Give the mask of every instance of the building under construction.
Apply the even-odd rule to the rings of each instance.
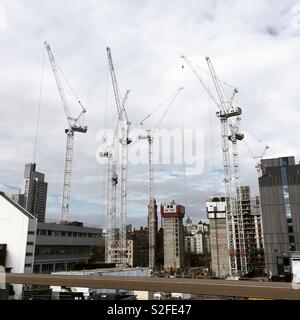
[[[184,232],[183,219],[185,215],[185,207],[179,204],[176,204],[174,201],[168,204],[161,205],[161,215],[163,219],[164,239],[164,267],[165,271],[169,272],[182,270],[184,266]]]
[[[243,229],[245,245],[245,253],[247,264],[248,274],[261,275],[263,274],[265,267],[265,261],[263,245],[263,238],[261,212],[260,208],[259,197],[252,199],[250,192],[250,187],[246,186],[240,188],[241,200],[241,208],[243,223]],[[226,278],[229,274],[229,254],[231,253],[228,249],[228,240],[226,222],[226,202],[224,196],[217,196],[208,199],[206,205],[208,217],[210,224],[211,256],[212,266],[211,264],[212,275],[221,278]],[[234,217],[235,235],[235,244],[236,248],[235,253],[237,261],[238,272],[241,273],[241,256],[240,243],[237,216]]]
[[[217,196],[207,199],[206,206],[207,214],[210,224],[210,232],[211,264],[211,272],[213,276],[220,278],[226,278],[229,274],[229,267],[228,244],[227,230],[226,219],[226,202],[224,196]]]

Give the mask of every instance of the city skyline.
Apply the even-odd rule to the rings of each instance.
[[[232,1],[221,3],[191,1],[187,9],[180,0],[169,4],[161,4],[114,1],[97,5],[95,1],[68,2],[63,9],[57,0],[47,4],[47,9],[37,1],[29,1],[24,5],[17,1],[3,1],[6,12],[6,29],[0,31],[0,36],[6,50],[0,53],[0,63],[4,85],[0,89],[5,108],[1,108],[1,118],[5,120],[1,128],[0,189],[9,193],[16,193],[21,186],[24,164],[33,161],[34,139],[38,105],[43,42],[47,40],[52,46],[57,59],[76,92],[87,108],[87,122],[90,131],[83,137],[76,137],[70,219],[93,223],[104,226],[106,209],[106,165],[99,166],[96,161],[96,151],[99,143],[96,139],[97,132],[108,125],[116,112],[104,49],[108,44],[113,50],[118,78],[122,92],[131,88],[131,94],[128,101],[128,115],[135,125],[180,86],[186,87],[183,94],[184,122],[186,128],[203,130],[205,135],[204,170],[200,175],[187,176],[187,199],[186,214],[196,222],[205,218],[205,201],[208,196],[223,192],[220,123],[215,115],[216,109],[188,68],[182,69],[181,54],[185,54],[198,64],[205,67],[205,56],[209,55],[213,61],[219,76],[240,89],[238,100],[244,111],[241,127],[245,128],[246,142],[256,154],[261,154],[266,144],[271,147],[265,158],[273,158],[281,156],[295,156],[297,161],[300,157],[295,130],[300,117],[297,113],[299,73],[299,53],[298,38],[300,31],[293,27],[292,9],[298,1],[289,1],[268,5],[268,1],[255,1],[250,4],[243,4]],[[48,61],[45,56],[44,80],[37,154],[37,163],[40,170],[45,173],[49,188],[46,218],[59,218],[60,213],[64,165],[66,121]],[[138,226],[147,224],[147,207],[148,203],[147,184],[147,166],[129,166],[128,223],[133,222]],[[155,192],[158,203],[174,200],[185,205],[183,174],[183,166],[156,166],[155,179]],[[250,185],[254,193],[258,191],[255,162],[245,146],[240,144],[241,179],[242,185]],[[166,117],[163,127],[170,129],[183,127],[180,115],[180,100],[174,104],[174,116]],[[106,34],[101,31],[104,25],[109,27]],[[264,143],[258,142],[252,135],[259,137]],[[221,26],[223,33],[218,34]]]

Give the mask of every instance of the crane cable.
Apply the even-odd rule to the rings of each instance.
[[[45,49],[43,45],[42,61],[41,70],[40,86],[39,90],[38,107],[37,117],[35,134],[34,141],[34,148],[33,163],[36,163],[37,153],[38,136],[39,132],[40,118],[41,109],[42,99],[43,88],[44,78],[45,57]]]
[[[181,89],[181,88],[177,90],[175,92],[161,103],[149,114],[142,120],[140,122],[141,125],[144,125],[144,122],[149,118],[161,108],[164,107],[170,100],[170,106],[169,104],[168,110],[172,105],[176,98],[178,93]],[[164,118],[165,116],[159,121],[161,122],[157,125],[157,129]],[[167,110],[166,114],[168,112]]]
[[[185,137],[184,133],[185,125],[184,117],[183,98],[183,92],[181,92],[181,99],[180,103],[181,109],[181,116],[182,134],[182,157],[184,169],[184,199],[185,207],[187,210],[187,177],[186,170],[185,151]]]
[[[55,61],[58,68],[61,73],[62,76],[66,83],[70,89],[74,97],[75,98],[82,109],[82,110],[86,110],[86,109],[81,102],[79,98],[75,92],[73,88],[68,80],[62,70],[57,62],[58,61]]]

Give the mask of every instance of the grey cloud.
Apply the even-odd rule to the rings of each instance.
[[[205,217],[205,200],[210,194],[222,192],[222,160],[220,138],[220,125],[215,115],[216,109],[190,71],[181,67],[180,54],[187,54],[192,60],[205,67],[205,56],[210,55],[219,76],[240,89],[238,100],[244,111],[242,126],[264,141],[260,143],[245,131],[247,142],[255,153],[260,153],[265,144],[270,144],[267,157],[290,154],[300,157],[297,130],[300,118],[298,110],[300,73],[300,50],[298,38],[300,32],[291,28],[291,9],[298,1],[276,1],[264,0],[242,1],[194,1],[104,1],[82,0],[72,1],[11,0],[3,2],[7,10],[7,29],[0,32],[0,66],[1,70],[0,87],[1,104],[0,109],[0,178],[1,188],[10,193],[21,185],[24,163],[33,159],[33,144],[38,103],[43,41],[49,42],[60,65],[80,98],[88,109],[87,119],[90,131],[85,135],[76,135],[72,195],[72,211],[77,220],[86,219],[91,222],[105,221],[106,166],[97,165],[95,153],[100,143],[96,141],[96,135],[114,116],[115,108],[104,47],[111,46],[120,87],[124,93],[127,88],[132,90],[128,103],[129,114],[134,126],[150,111],[179,87],[184,86],[183,103],[185,128],[201,129],[205,131],[204,172],[196,176],[187,177],[188,191],[188,214],[196,219]],[[59,217],[66,138],[64,132],[66,121],[49,63],[46,56],[38,148],[38,170],[45,172],[49,183],[48,216]],[[129,187],[128,220],[145,224],[147,208],[147,166],[129,168]],[[156,187],[158,202],[173,200],[184,201],[184,184],[181,167],[156,167]],[[240,149],[242,183],[250,185],[257,192],[255,162],[242,143]],[[182,122],[180,115],[181,106],[178,101],[162,125],[166,128],[182,128]],[[72,103],[72,112],[79,112],[76,104]],[[209,77],[203,73],[204,80],[209,82]],[[148,125],[155,124],[153,118]]]

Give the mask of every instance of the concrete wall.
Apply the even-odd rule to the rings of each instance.
[[[11,203],[6,197],[0,194],[0,243],[7,244],[6,268],[12,268],[12,272],[17,273],[31,273],[33,269],[33,265],[35,245],[36,219],[29,215],[24,213],[24,209]],[[21,295],[22,291],[22,285],[15,285],[14,289],[17,297]],[[30,231],[35,233],[32,235],[27,234]],[[26,253],[31,255],[26,257]],[[27,263],[29,266],[25,267]]]
[[[184,266],[184,234],[182,218],[164,218],[164,268],[167,269],[173,268],[178,269],[176,268],[182,269]],[[178,249],[178,255],[176,252],[176,246]],[[179,222],[176,226],[176,219]],[[179,235],[176,237],[176,233]]]
[[[214,276],[222,278],[226,278],[229,274],[229,266],[228,245],[227,234],[226,223],[226,219],[209,219],[210,223],[210,239],[212,266],[212,272]]]

